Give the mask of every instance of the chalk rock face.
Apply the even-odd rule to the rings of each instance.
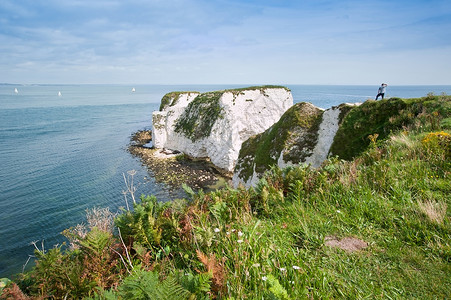
[[[233,179],[233,185],[236,187],[242,183],[245,187],[255,186],[265,171],[269,169],[271,165],[276,165],[282,168],[302,164],[308,164],[314,167],[319,167],[323,161],[327,158],[336,133],[342,120],[340,116],[342,109],[348,111],[350,105],[345,104],[325,110],[316,107],[312,104],[303,102],[297,104],[292,107],[281,117],[280,121],[275,124],[263,133],[253,137],[243,143],[234,172]]]
[[[176,120],[183,112],[190,102],[191,102],[201,93],[195,92],[173,92],[165,95],[162,99],[160,107],[160,111],[153,112],[152,117],[152,132],[153,136],[152,141],[155,148],[168,148],[166,144],[171,135],[174,135],[173,129]]]
[[[263,132],[279,120],[282,115],[293,105],[293,99],[291,93],[286,87],[263,86],[204,93],[190,92],[171,93],[163,97],[160,111],[153,113],[153,143],[155,147],[180,151],[194,158],[208,158],[218,168],[230,174],[234,169],[242,143],[250,137]]]

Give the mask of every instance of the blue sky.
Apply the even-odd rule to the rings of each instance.
[[[357,0],[332,1],[322,0],[305,1],[297,0],[121,0],[0,0],[0,82],[21,83],[112,83],[135,84],[378,84],[385,81],[392,85],[416,84],[451,84],[451,1],[391,0],[387,1]]]

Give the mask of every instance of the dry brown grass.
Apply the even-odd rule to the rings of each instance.
[[[90,229],[97,227],[99,230],[112,233],[114,228],[114,219],[116,216],[116,214],[111,212],[108,207],[104,208],[101,208],[95,207],[90,210],[86,210],[86,215],[88,224]]]
[[[447,204],[443,202],[437,202],[430,200],[423,201],[425,202],[418,201],[418,205],[421,212],[427,216],[431,221],[440,224],[442,223],[445,217],[447,209]]]
[[[196,250],[197,255],[199,259],[207,270],[207,272],[212,273],[212,290],[216,295],[224,290],[225,286],[226,272],[222,263],[218,261],[212,252],[209,256],[205,254],[198,250]]]
[[[415,143],[407,134],[403,132],[403,133],[395,135],[390,136],[390,140],[393,145],[397,145],[404,146],[409,149],[411,149],[414,147]]]
[[[9,287],[4,288],[3,292],[0,295],[0,299],[3,300],[27,300],[31,299],[31,298],[25,295],[15,283],[13,283],[8,286]]]
[[[90,230],[91,231],[95,226],[99,230],[113,234],[114,224],[114,219],[116,216],[116,214],[111,212],[108,207],[106,208],[97,208],[95,207],[90,210],[88,208],[86,211],[87,224],[79,224],[73,227],[67,229],[63,231],[63,235],[67,237],[70,242],[69,246],[72,249],[79,249],[79,241],[84,239]]]
[[[358,158],[354,160],[349,162],[347,161],[343,161],[339,166],[338,179],[343,185],[348,187],[352,185],[357,181],[359,172],[358,171],[358,166],[362,163],[362,159]]]

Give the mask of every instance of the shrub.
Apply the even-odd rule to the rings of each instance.
[[[443,131],[438,132],[432,132],[428,134],[423,138],[421,142],[423,146],[427,152],[433,155],[438,155],[442,156],[446,159],[451,158],[451,135]]]
[[[136,270],[132,275],[127,277],[119,288],[118,296],[122,299],[159,299],[163,300],[168,299],[191,299],[191,293],[178,283],[176,279],[172,276],[169,277],[160,282],[159,277],[157,272],[150,272],[142,270]]]
[[[85,273],[83,257],[79,252],[63,252],[60,246],[47,251],[36,249],[35,254],[37,260],[36,265],[28,276],[32,283],[26,291],[32,295],[36,295],[45,298],[61,299],[66,298],[76,298],[82,296],[86,296],[93,292],[97,283]]]
[[[125,211],[116,218],[115,222],[118,227],[119,228],[123,238],[130,247],[135,242],[145,246],[154,251],[158,251],[160,248],[163,231],[161,226],[162,222],[161,221],[164,211],[168,205],[157,201],[156,197],[143,195],[140,197],[141,203],[135,203],[133,206],[135,211]]]

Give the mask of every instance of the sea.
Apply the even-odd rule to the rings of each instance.
[[[162,96],[170,91],[197,91],[202,92],[244,87],[252,85],[38,85],[0,84],[0,277],[11,277],[31,267],[34,247],[33,242],[47,250],[66,241],[61,231],[85,221],[86,210],[96,207],[107,207],[113,212],[119,212],[125,205],[124,195],[125,185],[123,176],[129,176],[128,171],[135,170],[134,181],[137,188],[136,194],[154,195],[162,202],[185,196],[182,189],[167,186],[154,180],[152,173],[127,151],[131,135],[138,130],[151,129],[152,112],[158,110]],[[379,86],[285,85],[292,90],[294,102],[310,102],[319,107],[326,109],[344,102],[362,102],[375,97]],[[451,95],[451,86],[388,86],[386,97],[408,98],[425,96],[430,93]]]

